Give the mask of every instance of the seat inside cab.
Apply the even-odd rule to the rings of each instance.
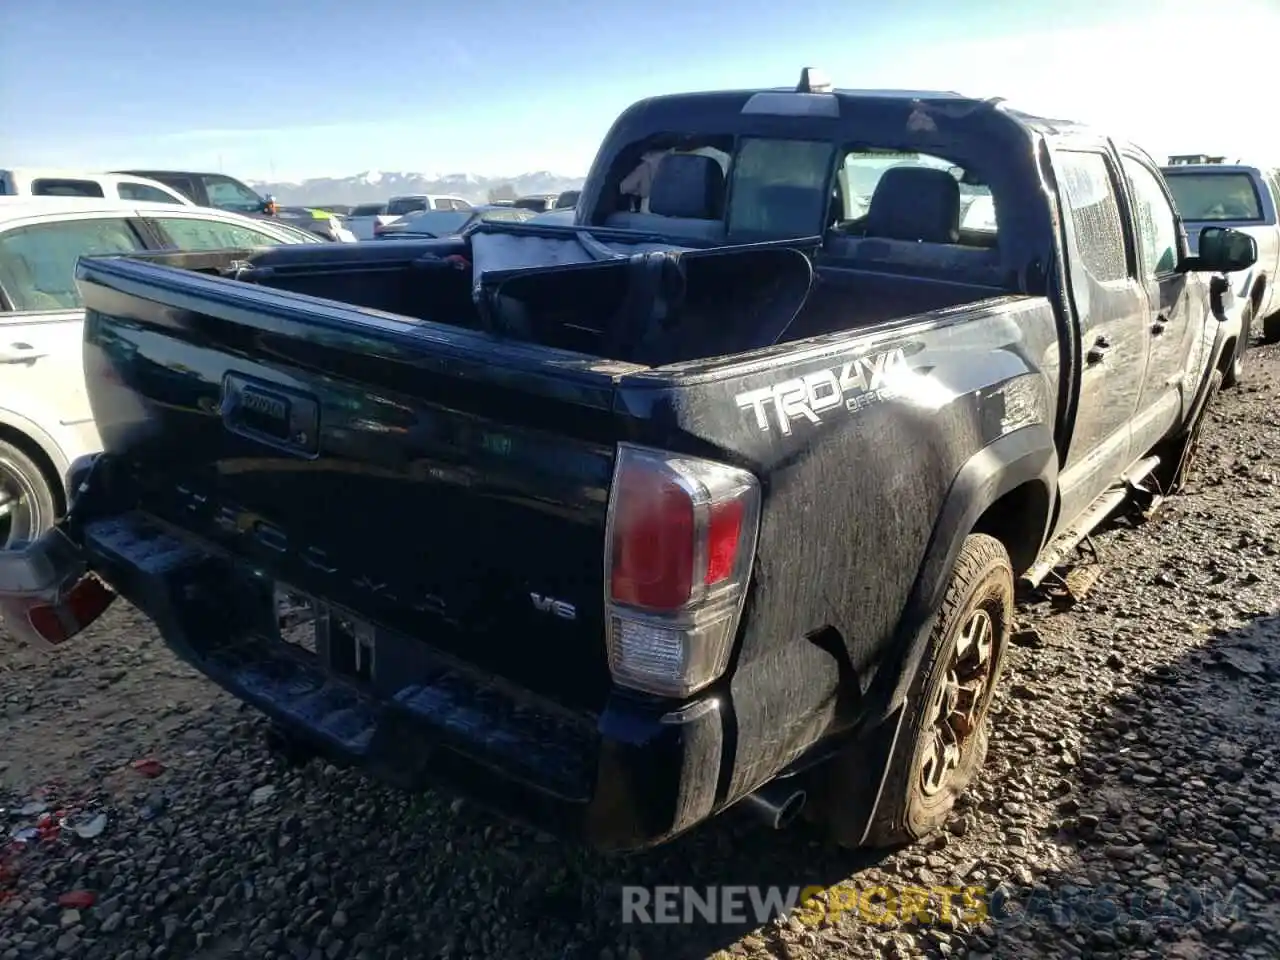
[[[647,210],[628,210],[612,212],[605,220],[605,226],[638,231],[656,232],[673,237],[716,241],[724,238],[724,208],[726,193],[726,179],[723,167],[714,158],[696,153],[666,152],[654,161],[645,161],[621,185],[623,194],[636,197]],[[645,163],[653,164],[651,179],[646,183]],[[627,187],[641,192],[630,193]]]

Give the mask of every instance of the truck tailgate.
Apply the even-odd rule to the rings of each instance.
[[[619,425],[612,408],[616,376],[633,368],[319,300],[123,259],[83,260],[78,275],[87,310],[84,353],[86,380],[105,451],[122,469],[133,497],[156,519],[302,593],[318,596],[381,628],[407,635],[577,711],[597,712],[609,692],[603,617],[604,523]]]

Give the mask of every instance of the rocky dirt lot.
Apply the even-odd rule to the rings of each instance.
[[[119,605],[81,643],[51,659],[0,642],[0,807],[5,807],[0,873],[0,958],[299,958],[519,957],[645,960],[716,955],[738,957],[1274,957],[1280,954],[1280,471],[1280,349],[1255,349],[1245,387],[1220,397],[1192,487],[1146,524],[1119,521],[1097,539],[1104,574],[1084,600],[1068,608],[1046,602],[1021,609],[1017,644],[999,699],[986,775],[943,835],[882,860],[832,852],[800,828],[781,836],[730,815],[657,852],[621,859],[604,859],[493,818],[448,795],[404,796],[320,763],[290,769],[266,751],[260,722],[173,659],[138,613]],[[901,909],[823,911],[820,904],[751,928],[710,925],[625,926],[621,921],[621,884],[822,884],[827,902],[852,905],[868,887],[980,887],[986,908],[953,910],[950,923],[901,922]]]

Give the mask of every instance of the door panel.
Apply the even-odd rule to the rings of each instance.
[[[92,414],[85,387],[82,363],[83,310],[74,277],[76,261],[83,255],[134,252],[145,246],[129,218],[84,216],[23,223],[0,233],[0,285],[10,310],[0,310],[0,403],[54,435],[60,433],[59,427],[92,423]]]
[[[83,311],[73,310],[48,314],[0,314],[0,404],[52,432],[54,425],[67,426],[92,422],[93,418],[86,391],[82,363]]]
[[[1198,384],[1194,371],[1187,371],[1187,359],[1194,351],[1203,326],[1209,319],[1199,304],[1193,317],[1188,290],[1199,287],[1189,275],[1178,272],[1178,227],[1173,205],[1159,177],[1139,158],[1128,154],[1122,158],[1128,191],[1130,227],[1136,242],[1138,276],[1147,293],[1150,305],[1147,327],[1150,357],[1134,423],[1134,457],[1146,453],[1180,422],[1193,399]]]
[[[1150,309],[1147,294],[1133,276],[1119,207],[1116,172],[1105,153],[1062,150],[1055,157],[1070,278],[1070,294],[1081,323],[1081,382],[1075,422],[1064,467],[1060,477],[1062,507],[1058,523],[1060,531],[1121,475],[1132,459],[1131,423],[1137,410],[1147,366],[1149,347],[1146,319]]]

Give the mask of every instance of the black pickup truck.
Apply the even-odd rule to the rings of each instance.
[[[1158,168],[1144,152],[1083,127],[949,94],[829,91],[807,83],[797,88],[658,96],[626,109],[602,143],[571,224],[486,224],[457,239],[81,259],[87,382],[105,452],[74,466],[68,514],[48,536],[0,558],[0,605],[9,631],[34,643],[64,644],[120,594],[153,619],[175,652],[271,719],[288,743],[414,789],[445,782],[512,816],[611,850],[662,843],[740,801],[778,827],[802,812],[846,846],[899,844],[935,830],[984,761],[986,713],[1010,636],[1017,578],[1040,583],[1101,519],[1132,495],[1150,500],[1178,489],[1234,336],[1213,272],[1245,269],[1257,254],[1252,239],[1227,229],[1204,229],[1193,259]],[[977,225],[961,225],[960,184],[991,199]]]

